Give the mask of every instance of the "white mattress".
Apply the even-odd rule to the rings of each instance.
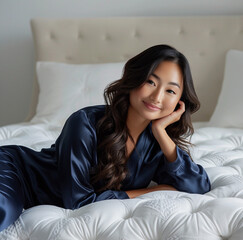
[[[143,195],[134,199],[118,200],[107,200],[90,204],[74,211],[46,205],[34,207],[23,212],[19,219],[7,229],[0,233],[0,239],[17,240],[31,239],[36,240],[74,240],[78,239],[121,240],[153,240],[158,239],[175,240],[179,239],[188,240],[196,239],[213,240],[219,239],[242,240],[243,236],[243,129],[207,127],[207,123],[194,123],[195,132],[191,140],[195,145],[191,150],[194,161],[205,168],[211,180],[212,190],[204,195],[170,191],[159,191]],[[57,124],[49,124],[41,122],[14,124],[0,128],[0,145],[13,144],[25,145],[39,151],[43,147],[48,147],[55,141],[61,130],[62,126]]]

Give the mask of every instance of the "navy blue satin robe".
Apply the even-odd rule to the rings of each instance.
[[[143,188],[147,187],[152,179],[159,184],[168,184],[174,186],[177,190],[193,193],[204,193],[210,190],[210,181],[203,167],[192,162],[188,154],[177,146],[177,158],[175,162],[171,163],[167,162],[159,145],[153,135],[151,129],[151,123],[141,134],[137,142],[136,147],[131,154],[128,161],[128,169],[129,173],[124,181],[123,180],[121,191],[108,190],[101,193],[97,194],[94,186],[91,185],[89,173],[91,169],[96,166],[98,162],[96,148],[97,148],[96,123],[104,114],[105,106],[101,105],[81,109],[72,114],[67,120],[63,128],[61,133],[54,144],[49,148],[44,148],[40,151],[35,151],[29,148],[23,146],[11,145],[0,147],[0,225],[1,223],[1,211],[9,212],[13,211],[17,213],[13,218],[17,218],[23,208],[27,208],[41,204],[51,204],[70,209],[75,209],[90,203],[107,199],[125,199],[129,198],[125,191],[127,190]],[[8,202],[15,201],[12,205],[6,206],[6,198]],[[16,204],[19,210],[13,209]],[[98,184],[101,186],[102,182]]]

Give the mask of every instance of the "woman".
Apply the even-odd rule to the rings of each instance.
[[[149,48],[131,59],[126,63],[122,78],[110,84],[106,89],[104,94],[106,105],[88,107],[78,110],[69,117],[65,124],[59,137],[53,145],[38,152],[23,146],[12,145],[0,147],[0,225],[2,230],[8,226],[19,217],[23,209],[42,204],[50,204],[71,209],[75,209],[93,202],[108,199],[124,199],[133,198],[142,194],[159,190],[175,190],[201,194],[210,190],[210,181],[204,169],[192,161],[188,149],[189,142],[185,139],[193,133],[190,115],[199,109],[200,105],[194,89],[189,65],[184,55],[168,45],[158,45]],[[147,188],[151,180],[158,182],[157,186]]]

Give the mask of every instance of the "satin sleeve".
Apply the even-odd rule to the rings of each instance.
[[[56,142],[56,146],[58,161],[58,174],[60,178],[60,188],[63,201],[65,208],[71,209],[75,209],[90,203],[107,199],[124,199],[129,198],[125,191],[116,191],[108,190],[98,194],[95,192],[93,187],[90,182],[89,172],[91,167],[95,162],[97,158],[96,149],[97,142],[95,129],[91,125],[90,121],[89,121],[85,112],[80,110],[71,115],[66,122],[59,137]]]
[[[177,189],[177,190],[186,192],[191,193],[196,193],[203,194],[211,190],[211,186],[210,181],[207,174],[205,170],[201,165],[194,163],[186,152],[181,149],[177,146],[176,147],[177,155],[177,159],[173,162],[168,162],[163,154],[162,155],[159,160],[160,162],[158,167],[154,175],[153,180],[154,181],[159,184],[166,184],[171,185]]]

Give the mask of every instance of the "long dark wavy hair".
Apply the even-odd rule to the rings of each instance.
[[[174,48],[167,45],[157,45],[149,48],[127,61],[124,67],[122,78],[108,85],[104,92],[104,96],[106,104],[106,109],[104,117],[99,120],[97,126],[97,147],[98,165],[94,174],[91,175],[91,182],[94,184],[102,180],[104,185],[97,190],[98,192],[109,189],[116,190],[120,190],[122,185],[122,181],[127,177],[128,171],[126,164],[128,159],[127,155],[126,144],[128,137],[132,138],[127,127],[126,122],[129,105],[129,95],[130,91],[139,87],[148,80],[149,76],[153,73],[158,65],[164,61],[170,61],[178,64],[183,74],[183,91],[181,99],[185,104],[185,111],[181,116],[180,120],[170,125],[166,129],[167,133],[176,144],[190,155],[189,148],[190,142],[185,139],[195,133],[191,121],[191,114],[197,111],[201,106],[195,91],[189,64],[185,56]]]

